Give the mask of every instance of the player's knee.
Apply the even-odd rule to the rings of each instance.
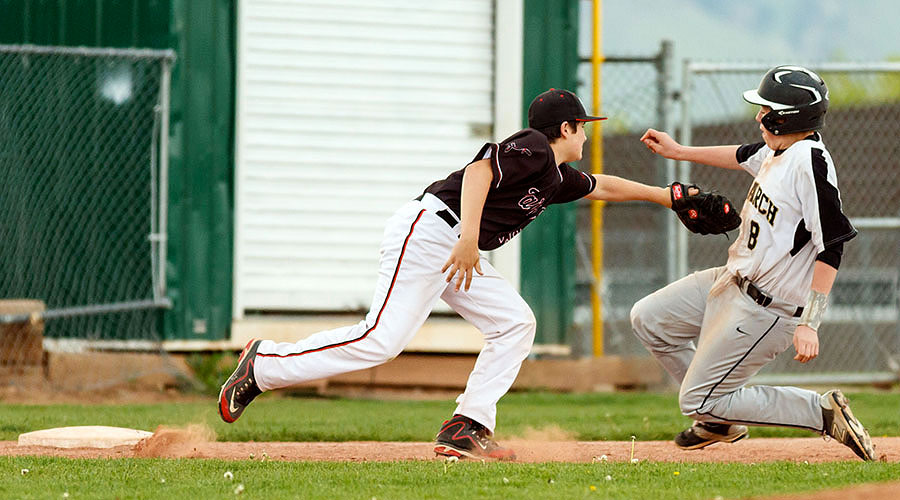
[[[356,355],[357,358],[370,364],[373,366],[379,365],[391,360],[397,356],[402,349],[399,351],[392,349],[387,349],[379,346],[376,348],[371,348],[364,350],[360,350]]]
[[[399,355],[405,347],[405,344],[398,339],[389,335],[369,339],[370,341],[359,346],[359,356],[374,365],[382,364],[393,359]]]
[[[385,358],[383,361],[384,362],[390,361],[400,355],[405,347],[406,347],[406,343],[395,339],[386,345],[385,346],[383,351]]]
[[[522,332],[522,343],[531,346],[534,340],[536,332],[537,324],[536,318],[529,307],[524,313],[520,321],[520,328]]]
[[[694,391],[687,391],[683,390],[679,392],[679,407],[683,415],[694,418],[700,409],[703,401],[703,395],[699,394]]]
[[[633,330],[638,337],[642,339],[647,338],[651,329],[652,307],[648,295],[635,303],[632,308],[630,314],[630,319]]]
[[[535,334],[537,326],[537,322],[535,317],[532,311],[528,309],[525,314],[522,323],[523,327],[532,338]]]
[[[537,324],[536,319],[532,311],[523,301],[522,307],[514,315],[510,315],[500,322],[498,326],[501,332],[504,331],[516,337],[518,341],[530,343],[533,341],[536,331]]]
[[[500,338],[505,338],[517,344],[529,349],[533,343],[536,332],[536,320],[530,309],[527,309],[515,319],[506,324],[505,334],[501,334]]]

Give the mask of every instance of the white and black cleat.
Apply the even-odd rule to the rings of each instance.
[[[825,393],[821,397],[821,402],[824,427],[824,433],[850,448],[857,456],[866,461],[875,460],[874,446],[867,431],[855,417],[848,406],[849,401],[840,390],[835,389]]]

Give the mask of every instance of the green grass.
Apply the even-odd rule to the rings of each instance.
[[[850,462],[825,464],[813,466],[793,463],[773,463],[756,465],[651,463],[631,464],[559,464],[459,463],[452,465],[439,461],[376,463],[336,463],[137,459],[103,460],[75,460],[58,458],[0,457],[0,498],[61,498],[65,491],[72,498],[235,498],[235,489],[240,483],[244,488],[241,498],[275,499],[280,498],[357,498],[361,499],[482,498],[546,498],[687,499],[732,498],[833,488],[851,484],[893,480],[900,474],[898,464]],[[233,481],[224,477],[225,471],[233,472]],[[30,470],[24,476],[20,472],[24,467]]]
[[[216,412],[214,396],[200,402],[138,405],[0,405],[0,440],[15,440],[20,433],[47,428],[78,425],[107,425],[154,430],[158,425],[183,426],[192,423],[208,424],[220,441],[341,441],[367,440],[388,441],[427,441],[432,439],[440,423],[451,414],[456,405],[451,401],[393,401],[353,399],[293,398],[264,395],[251,405],[239,421],[231,425],[221,422]],[[640,440],[666,440],[690,424],[691,420],[679,414],[676,395],[639,393],[587,394],[513,393],[504,397],[498,407],[498,437],[522,436],[527,430],[557,427],[579,440],[628,440],[633,434]],[[900,393],[894,392],[849,393],[853,410],[874,436],[900,436]],[[814,436],[810,432],[789,429],[757,427],[750,430],[753,437],[788,436]]]
[[[900,477],[900,464],[850,461],[824,464],[769,463],[757,464],[641,463],[547,464],[463,462],[452,464],[442,461],[373,463],[340,463],[141,459],[96,460],[41,457],[0,457],[0,498],[60,498],[67,491],[70,498],[234,498],[237,484],[245,486],[241,498],[358,498],[362,499],[445,498],[563,498],[670,499],[732,498],[816,490],[866,482],[887,481]],[[220,441],[341,441],[354,440],[429,441],[456,404],[451,401],[387,401],[354,399],[294,398],[265,395],[254,402],[239,422],[229,425],[219,421],[213,396],[199,402],[137,405],[0,405],[0,440],[13,440],[22,432],[69,425],[110,425],[154,430],[158,425],[179,426],[203,422],[215,431]],[[628,440],[632,434],[643,440],[668,439],[691,422],[679,414],[675,395],[636,393],[569,395],[538,393],[516,393],[505,396],[499,406],[498,437],[522,435],[529,429],[558,428],[581,440]],[[862,393],[850,394],[854,411],[875,436],[900,434],[900,392]],[[812,436],[804,431],[773,428],[753,428],[752,436]],[[235,475],[232,482],[222,476],[228,469]]]

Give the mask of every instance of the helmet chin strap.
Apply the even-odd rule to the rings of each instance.
[[[786,149],[795,143],[806,138],[812,131],[793,132],[788,134],[779,135],[774,133],[767,129],[766,130],[771,134],[768,140],[765,141],[770,148],[777,151]]]

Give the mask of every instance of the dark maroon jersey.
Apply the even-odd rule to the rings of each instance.
[[[479,248],[483,250],[493,250],[510,240],[550,205],[569,202],[582,198],[594,189],[596,182],[594,177],[575,169],[564,163],[558,167],[546,136],[533,129],[524,129],[498,144],[490,143],[485,144],[471,162],[489,158],[493,174],[493,179],[483,208],[479,238]],[[460,215],[460,198],[464,168],[452,173],[445,179],[433,183],[424,191],[439,197],[455,214]]]

